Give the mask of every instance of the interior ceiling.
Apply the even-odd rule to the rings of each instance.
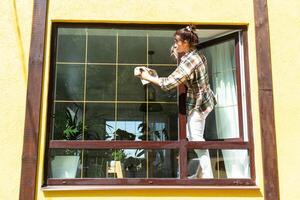
[[[229,29],[197,29],[197,33],[199,37],[201,43],[212,39],[217,38],[221,36],[226,35],[237,31],[239,30]]]

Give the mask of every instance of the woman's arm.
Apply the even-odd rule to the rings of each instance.
[[[148,81],[152,83],[161,87],[161,89],[166,90],[164,91],[170,90],[177,86],[186,81],[187,77],[187,73],[186,75],[184,68],[183,70],[179,65],[168,77],[165,77],[151,76],[150,72],[147,70],[143,70],[141,66],[141,68],[140,73],[135,74],[135,76]]]

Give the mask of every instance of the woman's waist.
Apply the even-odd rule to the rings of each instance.
[[[187,92],[187,94],[190,94],[196,97],[201,97],[201,95],[203,95],[205,93],[213,93],[213,91],[211,89],[209,84],[201,86],[188,87]]]

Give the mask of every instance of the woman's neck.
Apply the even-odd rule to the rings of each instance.
[[[195,50],[197,48],[190,48],[183,53],[185,54],[189,53]]]

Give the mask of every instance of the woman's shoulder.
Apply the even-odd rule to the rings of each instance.
[[[200,51],[197,49],[196,49],[192,51],[182,57],[181,62],[182,63],[193,63],[193,65],[198,65],[203,63],[205,64],[207,62],[205,57],[202,51]]]
[[[201,59],[202,63],[207,64],[207,60],[205,55],[203,51],[198,49],[197,48],[196,52],[200,59]]]

